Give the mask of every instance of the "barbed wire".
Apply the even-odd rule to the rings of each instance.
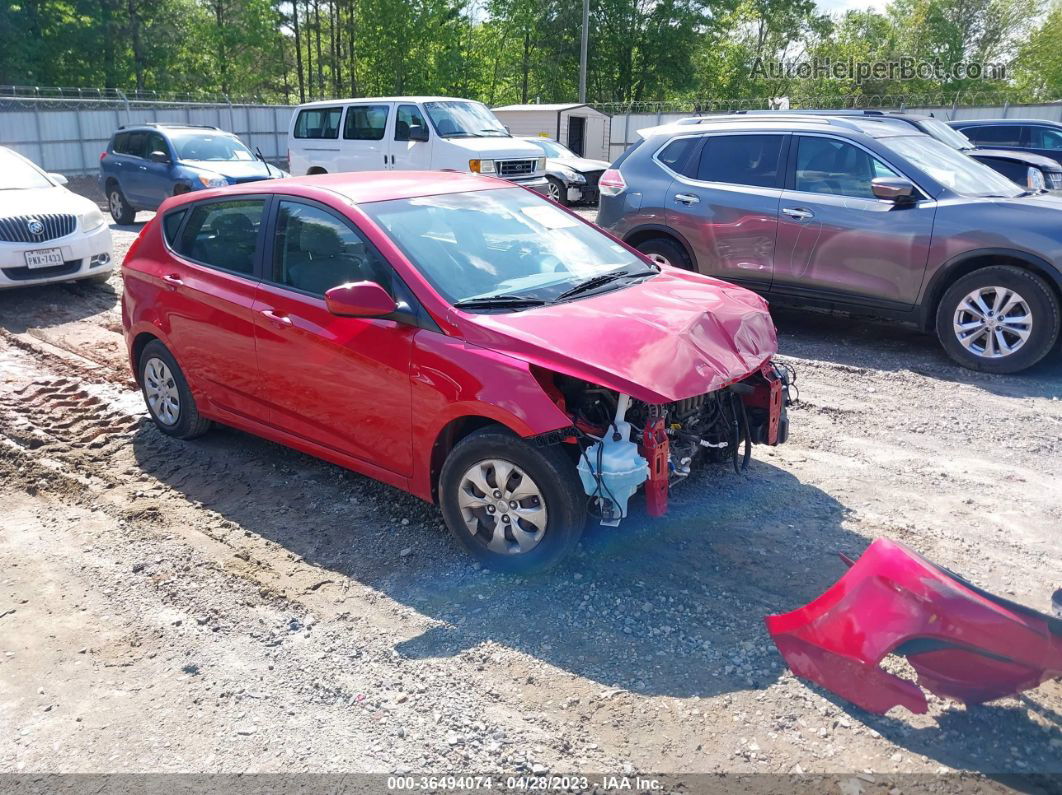
[[[965,91],[912,94],[861,94],[779,97],[733,98],[695,98],[629,102],[591,102],[590,106],[609,115],[679,113],[705,113],[768,109],[850,109],[954,107],[1058,104],[1062,101],[1047,103],[1032,102],[1015,92],[976,92]],[[297,102],[285,102],[278,98],[241,97],[205,92],[168,92],[125,90],[120,88],[0,85],[0,110],[34,109],[123,108],[129,109],[211,107],[293,107]]]
[[[794,109],[895,109],[933,107],[954,107],[1056,104],[1061,102],[1042,103],[1032,102],[1013,92],[940,92],[919,94],[859,94],[800,97],[718,98],[697,98],[654,101],[590,103],[592,107],[606,114],[708,113],[743,110]]]

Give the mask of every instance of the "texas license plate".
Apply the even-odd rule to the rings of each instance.
[[[31,269],[38,268],[52,267],[64,264],[61,248],[53,248],[30,251],[24,253],[26,267]]]

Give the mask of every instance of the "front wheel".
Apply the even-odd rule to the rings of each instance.
[[[565,206],[569,204],[567,197],[567,188],[561,181],[553,177],[547,177],[548,187],[548,194],[549,198],[558,203]]]
[[[439,502],[449,530],[462,547],[491,569],[512,572],[530,572],[548,570],[570,553],[580,537],[586,520],[586,496],[581,487],[575,466],[559,445],[537,448],[499,426],[474,432],[457,444],[446,459],[440,475]]]
[[[1039,362],[1053,347],[1058,338],[1060,325],[1059,301],[1045,281],[1032,272],[1011,266],[987,266],[960,278],[946,290],[938,307],[936,318],[937,335],[947,354],[960,365],[976,370],[1001,374],[1019,372]]]

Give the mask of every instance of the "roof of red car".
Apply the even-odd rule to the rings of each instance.
[[[512,183],[503,180],[466,173],[438,171],[379,171],[375,172],[350,172],[297,177],[243,184],[256,192],[283,192],[285,188],[296,186],[325,189],[341,195],[356,203],[362,203],[440,194],[512,187]]]

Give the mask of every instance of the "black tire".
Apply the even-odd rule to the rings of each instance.
[[[562,181],[554,177],[548,176],[546,178],[549,185],[549,198],[564,206],[568,206],[569,202],[567,196],[567,187]]]
[[[666,264],[686,270],[695,270],[692,262],[682,246],[673,240],[665,237],[655,237],[644,241],[636,246],[637,249],[648,256],[659,264]]]
[[[460,545],[488,568],[501,571],[527,573],[543,571],[553,567],[570,553],[577,543],[585,526],[587,496],[583,491],[575,465],[559,446],[535,447],[500,426],[490,426],[470,434],[452,449],[442,467],[439,484],[439,503],[448,528]],[[542,497],[520,502],[520,506],[533,508],[543,502],[547,519],[539,541],[527,551],[497,552],[486,546],[496,527],[503,530],[507,539],[513,531],[486,514],[471,513],[479,525],[475,534],[468,528],[458,498],[465,474],[477,464],[491,459],[498,459],[513,464],[529,476]]]
[[[997,374],[1014,373],[1033,366],[1050,352],[1058,339],[1060,327],[1060,310],[1058,298],[1044,280],[1034,273],[1017,267],[1000,265],[981,268],[956,280],[945,292],[937,308],[936,319],[937,335],[946,353],[957,363],[970,369]],[[1020,346],[1015,345],[1016,339],[1012,332],[1001,331],[1004,341],[1016,348],[1013,353],[995,357],[986,356],[988,343],[983,337],[968,348],[961,342],[954,327],[955,315],[964,299],[974,291],[996,287],[1015,292],[1024,301],[1031,319],[1031,333]],[[1015,315],[1021,315],[1023,308],[1019,305],[1007,313],[1011,320],[1010,327],[1025,328],[1023,324],[1014,324]],[[974,316],[967,314],[960,316],[975,322]]]
[[[117,182],[113,181],[108,184],[107,191],[107,200],[111,216],[117,224],[124,225],[128,225],[134,222],[137,210],[131,206],[125,196]]]
[[[140,355],[138,366],[141,388],[149,414],[159,430],[168,435],[181,439],[191,439],[202,435],[212,426],[211,421],[201,416],[183,373],[172,354],[160,341],[154,340],[146,345]],[[148,367],[154,360],[160,360],[169,372],[170,378],[166,383],[175,390],[178,397],[178,405],[175,421],[169,422],[159,416],[149,397],[149,382]]]

